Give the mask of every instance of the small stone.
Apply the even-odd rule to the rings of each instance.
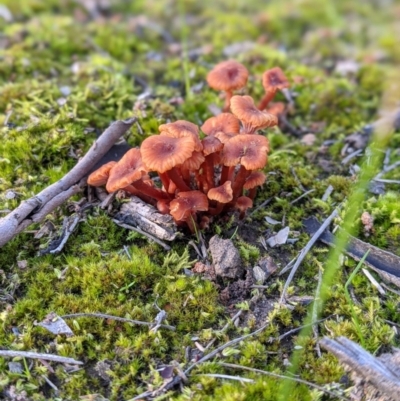
[[[267,256],[262,258],[261,258],[258,263],[258,264],[262,270],[263,269],[264,272],[266,276],[266,279],[270,276],[277,271],[278,267],[272,258],[273,257]]]
[[[253,274],[254,278],[257,283],[262,285],[265,282],[266,278],[266,274],[262,268],[260,266],[256,265],[253,269]]]
[[[315,143],[316,139],[317,139],[315,135],[311,133],[307,133],[309,134],[304,135],[301,140],[301,143],[307,146],[311,146]]]
[[[17,264],[18,268],[22,269],[26,269],[28,265],[28,264],[27,260],[19,260],[18,262],[17,260]]]
[[[17,194],[14,191],[10,190],[6,192],[5,197],[7,200],[11,200],[16,198]]]
[[[17,362],[9,362],[8,365],[10,373],[14,373],[21,374],[23,373],[23,368],[21,363]]]
[[[287,226],[281,230],[275,235],[269,238],[266,242],[271,248],[277,246],[275,245],[280,245],[285,244],[288,238],[289,232],[290,232],[290,228]]]
[[[223,240],[219,236],[215,235],[210,239],[209,246],[215,270],[215,272],[218,276],[230,278],[237,278],[241,276],[243,272],[240,256],[239,252],[230,239]]]

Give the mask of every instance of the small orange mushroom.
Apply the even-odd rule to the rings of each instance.
[[[191,191],[190,187],[185,182],[176,167],[177,166],[183,164],[187,159],[191,157],[194,150],[195,144],[192,135],[175,138],[167,136],[155,135],[147,138],[142,143],[140,151],[145,164],[150,170],[159,172],[160,173],[167,173],[168,178],[172,181],[180,191]]]
[[[233,134],[238,134],[240,131],[240,122],[236,116],[230,113],[222,113],[218,115],[207,119],[201,127],[201,130],[207,135],[214,135],[220,132],[224,133]]]
[[[177,222],[185,222],[188,226],[192,233],[194,233],[196,229],[197,219],[196,212],[201,211],[207,211],[209,206],[207,196],[200,191],[195,190],[193,191],[183,192],[179,192],[176,199],[172,200],[170,204],[170,213]]]
[[[147,178],[147,169],[143,163],[139,149],[134,148],[126,152],[124,156],[111,168],[108,181],[107,180],[106,188],[109,193],[122,189],[128,188],[127,191],[132,193],[137,191],[130,191],[130,185],[131,186],[142,193],[157,200],[167,198],[167,195],[159,189],[145,183],[142,178]]]
[[[235,209],[238,209],[240,213],[239,215],[239,219],[243,219],[245,216],[247,210],[253,206],[253,201],[249,198],[245,196],[242,196],[238,198],[235,205]]]
[[[277,91],[277,90],[281,90],[289,87],[290,86],[289,82],[286,77],[281,68],[277,67],[268,70],[263,73],[262,82],[265,90],[265,94],[258,106],[259,110],[264,110],[268,104],[274,97]]]
[[[244,189],[249,191],[248,196],[253,201],[255,197],[257,192],[257,187],[258,187],[264,184],[266,179],[266,175],[263,172],[259,171],[253,171],[247,178],[243,187]]]
[[[213,209],[209,210],[210,214],[215,215],[219,214],[222,212],[224,205],[232,201],[233,197],[233,193],[231,183],[231,181],[226,181],[224,184],[218,187],[210,189],[207,194],[208,198],[217,202],[217,206]]]
[[[260,135],[244,134],[233,137],[230,141],[226,143],[222,153],[222,162],[224,166],[223,170],[227,166],[235,166],[239,163],[241,166],[235,178],[233,186],[233,203],[239,197],[243,189],[244,184],[247,178],[251,174],[251,170],[257,170],[263,168],[267,162],[267,154],[269,151],[269,143],[268,139]]]
[[[229,111],[230,100],[233,94],[233,91],[242,88],[246,85],[248,77],[248,70],[239,62],[232,60],[228,60],[218,64],[207,74],[207,81],[210,87],[214,89],[226,92],[225,104],[223,110],[224,111]]]
[[[116,161],[110,161],[99,168],[93,172],[88,176],[87,183],[92,186],[96,187],[106,185],[107,181],[109,177],[110,171],[117,163]]]
[[[248,134],[253,134],[258,130],[264,128],[275,126],[278,124],[278,120],[277,116],[267,112],[261,111],[255,106],[253,98],[249,96],[239,96],[237,95],[232,97],[231,102],[231,109],[232,113],[236,115],[242,122],[243,126],[243,133]]]

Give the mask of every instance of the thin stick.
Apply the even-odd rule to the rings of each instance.
[[[139,325],[153,326],[156,323],[152,322],[149,322],[134,320],[106,314],[98,313],[78,313],[74,314],[70,314],[62,316],[60,316],[64,319],[80,317],[94,317],[98,318],[109,319],[124,322]],[[165,325],[163,324],[159,326],[159,327],[174,331],[177,329],[173,326]]]
[[[336,208],[331,214],[324,222],[303,249],[298,257],[298,258],[290,273],[288,278],[285,283],[279,303],[282,304],[285,299],[287,290],[295,274],[301,263],[307,254],[311,249],[320,236],[330,224],[334,218],[338,215],[338,211]]]
[[[22,357],[32,359],[40,359],[57,362],[61,363],[72,364],[83,365],[83,362],[76,360],[72,358],[49,354],[39,353],[27,351],[14,351],[0,350],[0,356],[5,357]]]
[[[41,221],[45,216],[43,208],[47,214],[53,210],[45,206],[50,202],[63,193],[64,199],[69,192],[90,170],[125,132],[129,129],[136,120],[136,118],[132,118],[124,121],[117,121],[110,125],[98,139],[94,143],[86,154],[66,175],[56,182],[46,188],[38,194],[22,202],[17,208],[0,220],[0,248],[4,245],[34,221],[29,216],[35,211],[34,217],[36,222]],[[59,197],[56,202],[55,208],[59,205]],[[73,192],[78,188],[74,188]]]
[[[65,245],[71,235],[78,224],[80,219],[80,215],[76,215],[70,223],[68,221],[66,217],[65,220],[65,229],[63,233],[63,237],[62,240],[58,246],[54,249],[49,251],[50,254],[55,254],[61,252],[61,251]]]
[[[342,165],[345,165],[355,157],[362,153],[363,151],[363,149],[358,149],[350,154],[344,158],[341,162]]]
[[[285,338],[297,332],[302,330],[303,328],[315,325],[316,324],[326,320],[331,317],[331,315],[327,317],[319,320],[314,321],[308,324],[306,324],[297,328],[292,329],[285,333],[281,335],[277,338],[277,341],[281,341]]]
[[[254,383],[254,381],[253,379],[245,378],[238,376],[234,376],[222,374],[199,374],[195,376],[203,376],[215,378],[219,378],[231,380],[239,381],[241,382]]]
[[[343,400],[348,401],[348,398],[342,396],[324,388],[316,384],[294,377],[283,375],[278,374],[271,372],[261,370],[245,366],[233,364],[228,363],[218,362],[219,365],[225,367],[236,369],[251,371],[251,372],[258,373],[265,375],[282,379],[288,379],[308,386],[316,389],[332,396],[332,397],[339,398]]]
[[[269,323],[251,333],[248,334],[230,341],[217,348],[208,354],[204,356],[196,362],[189,366],[184,372],[186,375],[196,366],[212,358],[218,354],[220,352],[226,348],[235,345],[240,342],[247,338],[251,337],[263,331],[267,326],[268,328]]]
[[[315,191],[315,189],[311,189],[305,192],[297,198],[289,203],[292,205],[294,204],[298,201],[307,196],[311,193]]]
[[[111,220],[119,226],[136,232],[146,237],[155,242],[161,246],[166,250],[170,250],[172,248],[165,243],[159,239],[152,235],[144,231],[137,227],[132,226],[124,223],[122,223],[118,220],[114,219]]]

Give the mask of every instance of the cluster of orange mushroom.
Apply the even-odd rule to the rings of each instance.
[[[276,67],[263,73],[263,83],[266,93],[257,108],[251,96],[234,95],[233,91],[244,87],[247,83],[248,73],[246,68],[238,62],[231,60],[219,64],[207,75],[207,81],[212,88],[227,92],[224,112],[206,120],[200,128],[191,122],[182,120],[160,125],[159,134],[150,136],[144,140],[139,148],[130,149],[118,162],[114,161],[107,163],[91,174],[88,179],[88,184],[94,186],[105,186],[109,194],[121,189],[155,206],[162,214],[170,214],[178,225],[187,225],[192,232],[208,227],[213,216],[238,209],[240,218],[244,217],[247,209],[252,207],[257,188],[265,182],[266,176],[261,170],[266,166],[269,143],[265,136],[258,134],[259,130],[277,125],[278,121],[276,110],[264,111],[278,90],[288,87],[288,81],[280,68]],[[154,180],[154,173],[158,174],[159,180]]]

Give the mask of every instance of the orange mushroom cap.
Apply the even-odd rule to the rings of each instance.
[[[214,200],[220,203],[226,203],[230,202],[233,198],[233,193],[232,188],[231,181],[226,181],[224,184],[218,187],[213,188],[208,191],[207,196],[210,200]]]
[[[243,218],[246,211],[253,206],[253,201],[249,198],[245,196],[240,196],[237,200],[235,206],[235,208],[239,210],[240,212],[240,218]]]
[[[230,104],[232,113],[236,115],[243,123],[243,124],[254,128],[255,129],[260,129],[274,126],[278,124],[278,120],[277,116],[267,112],[261,111],[255,106],[253,98],[249,96],[240,96],[236,95],[231,98]]]
[[[202,140],[203,149],[203,153],[205,157],[213,153],[221,151],[223,149],[223,145],[220,140],[213,136],[208,136]]]
[[[199,137],[199,130],[198,126],[188,121],[184,120],[178,120],[172,123],[163,124],[159,126],[160,136],[166,136],[175,138],[179,138],[185,136],[192,136],[195,144],[195,151],[201,151],[202,149],[201,143]]]
[[[103,165],[98,169],[93,172],[88,176],[87,183],[92,186],[99,187],[97,186],[102,186],[106,184],[109,177],[110,172],[111,168],[115,166],[118,163],[115,161],[111,161]]]
[[[248,190],[264,184],[266,179],[266,175],[262,172],[258,171],[253,171],[249,176],[246,180],[246,181],[243,187],[244,189]]]
[[[201,127],[201,130],[207,135],[214,135],[218,132],[229,133],[239,133],[240,129],[240,122],[237,117],[230,113],[222,113],[218,115],[207,119]]]
[[[228,60],[218,64],[208,73],[207,77],[207,81],[210,87],[217,90],[228,91],[239,89],[245,86],[247,82],[248,76],[248,70],[240,63],[236,61],[232,60]]]
[[[189,170],[198,170],[203,162],[205,161],[204,155],[200,152],[194,151],[191,156],[187,159],[185,161],[182,165],[182,168]]]
[[[273,114],[277,116],[281,114],[285,111],[286,106],[285,103],[281,102],[276,102],[274,103],[270,103],[270,105],[267,109],[267,112],[271,114]]]
[[[106,186],[107,191],[111,193],[119,189],[125,188],[134,182],[140,180],[147,171],[146,167],[143,163],[139,149],[133,148],[126,152],[124,156],[111,168],[108,180]]]
[[[267,138],[260,135],[246,134],[243,134],[232,137],[225,145],[222,154],[222,163],[226,166],[235,166],[240,163],[242,165],[248,170],[255,170],[263,168],[267,162],[267,154],[269,151],[269,142]]]
[[[169,137],[169,136],[154,135],[149,137],[144,140],[141,146],[140,151],[144,163],[149,170],[156,171],[162,173],[172,169],[172,168],[185,162],[193,153],[195,145],[192,136],[185,136],[178,138]]]
[[[215,134],[215,136],[221,143],[226,144],[229,140],[238,135],[239,134],[233,133],[229,133],[219,132]]]
[[[268,70],[263,73],[262,79],[262,83],[264,88],[266,92],[271,91],[281,90],[290,86],[289,82],[286,77],[281,68],[277,67]]]
[[[177,198],[171,201],[170,206],[170,213],[176,221],[182,221],[188,218],[191,213],[199,211],[207,211],[209,206],[207,196],[200,191],[194,190],[196,191],[180,192],[177,194]]]

